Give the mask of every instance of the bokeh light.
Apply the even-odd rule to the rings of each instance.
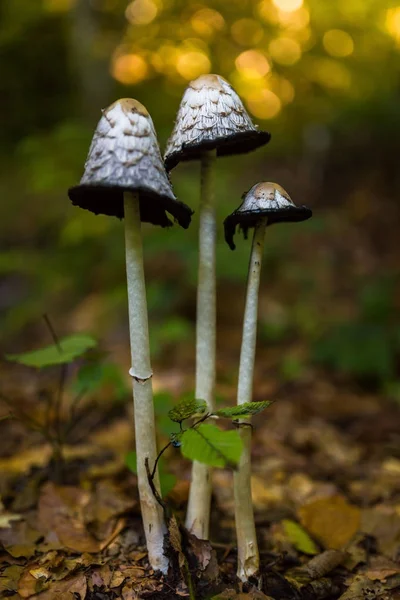
[[[152,22],[156,17],[158,12],[158,8],[156,4],[153,0],[135,0],[129,3],[124,14],[129,22],[134,25],[146,25]]]
[[[44,0],[44,9],[49,12],[66,12],[72,8],[77,0]]]
[[[250,50],[242,52],[236,59],[235,64],[236,68],[243,77],[247,79],[259,79],[265,76],[270,70],[269,62],[262,52],[255,50]]]
[[[264,31],[261,25],[254,19],[244,18],[234,22],[231,28],[231,33],[234,40],[239,44],[245,46],[258,44],[262,39],[264,35]]]
[[[280,10],[287,12],[291,12],[296,10],[300,8],[303,4],[303,0],[272,0],[274,5]]]
[[[225,26],[225,21],[222,15],[216,10],[209,8],[203,8],[195,12],[195,13],[191,18],[191,25],[195,33],[203,37],[210,38],[217,32],[223,30]]]
[[[260,119],[271,119],[277,116],[281,109],[282,105],[280,100],[275,93],[268,89],[263,89],[251,95],[247,98],[247,105],[250,112],[256,117]]]
[[[211,65],[209,58],[202,52],[198,51],[190,51],[188,52],[184,52],[179,55],[176,65],[176,70],[184,79],[189,80],[194,79],[203,74],[210,73]]]
[[[393,8],[387,10],[386,15],[385,25],[387,30],[398,43],[400,43],[400,6]]]
[[[114,58],[111,71],[114,78],[121,83],[127,85],[139,83],[146,78],[149,72],[148,66],[144,58],[137,54],[121,54],[123,55],[118,55]]]
[[[280,25],[286,29],[292,31],[297,31],[302,29],[308,26],[310,21],[310,14],[307,8],[301,7],[294,11],[288,12],[282,11],[278,11],[278,15],[277,17]]]
[[[354,50],[354,43],[352,37],[346,32],[342,30],[337,29],[333,29],[326,32],[323,37],[323,44],[325,49],[327,53],[334,57],[346,57],[352,54]]]
[[[271,41],[268,48],[270,54],[275,62],[288,66],[294,65],[301,57],[302,51],[298,42],[290,38],[281,36]]]
[[[351,86],[351,74],[347,67],[340,62],[332,59],[325,59],[321,58],[315,60],[309,70],[309,77],[324,87],[334,90],[345,90]]]

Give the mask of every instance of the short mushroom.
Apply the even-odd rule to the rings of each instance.
[[[209,74],[201,76],[189,84],[183,96],[172,133],[168,141],[164,159],[167,170],[172,170],[180,161],[201,160],[201,188],[199,238],[199,252],[196,345],[196,398],[205,400],[210,410],[214,408],[216,334],[216,278],[215,274],[216,226],[213,176],[215,157],[219,156],[246,153],[266,144],[270,139],[270,133],[263,131],[259,131],[252,122],[239,97],[228,82],[219,75]],[[192,472],[192,483],[190,492],[186,522],[187,528],[199,538],[208,538],[211,491],[211,484],[208,466],[195,462]]]
[[[306,220],[312,216],[311,210],[304,206],[296,207],[283,187],[274,183],[265,182],[254,185],[243,197],[243,201],[240,207],[224,220],[225,238],[231,249],[236,248],[233,241],[236,225],[240,226],[246,235],[249,228],[255,228],[249,266],[238,381],[237,404],[252,402],[253,378],[256,345],[259,285],[266,226],[274,223]],[[251,497],[251,428],[248,419],[242,421],[240,432],[243,444],[243,450],[238,469],[234,476],[235,515],[238,551],[238,577],[243,581],[247,581],[251,576],[256,576],[259,568],[259,556]]]
[[[149,486],[145,461],[154,464],[157,456],[148,330],[148,322],[142,250],[141,220],[165,227],[172,224],[166,214],[167,210],[185,229],[189,225],[192,212],[186,205],[176,200],[163,164],[152,119],[143,105],[132,99],[121,99],[104,110],[95,132],[80,185],[70,188],[68,193],[72,203],[97,214],[113,215],[124,219],[125,227],[126,257],[131,355],[135,424],[135,435],[137,455],[138,483],[142,515],[150,562],[153,568],[165,572],[168,568],[168,561],[163,549],[164,537],[166,531],[162,511]],[[154,482],[159,491],[159,483],[157,475]]]

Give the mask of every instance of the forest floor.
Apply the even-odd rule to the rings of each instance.
[[[121,600],[190,598],[190,581],[197,599],[254,600],[400,600],[400,405],[379,392],[379,385],[327,372],[307,359],[308,348],[302,332],[282,343],[269,343],[260,331],[254,383],[254,401],[275,400],[271,407],[254,419],[252,492],[261,558],[260,581],[242,587],[237,580],[232,471],[214,470],[210,542],[197,540],[182,529],[177,535],[176,523],[183,524],[189,489],[190,464],[172,447],[165,454],[164,469],[176,478],[165,500],[178,521],[171,521],[170,550],[175,567],[166,578],[150,569],[144,542],[135,474],[127,468],[126,457],[134,448],[131,394],[127,391],[123,401],[117,401],[107,387],[83,403],[63,448],[64,462],[54,461],[52,445],[26,421],[42,422],[49,417],[46,397],[57,395],[58,370],[42,373],[0,361],[1,395],[0,432],[0,593],[6,598],[38,600]],[[317,239],[300,241],[303,263],[318,265],[311,271],[292,268],[290,277],[304,277],[307,295],[311,281],[320,295],[316,299],[305,295],[303,305],[299,305],[298,285],[290,281],[286,289],[274,295],[271,271],[268,291],[260,296],[260,319],[273,312],[273,322],[284,310],[291,316],[301,307],[299,322],[336,311],[353,320],[354,312],[348,302],[349,286],[357,272],[382,270],[373,250],[363,240],[378,244],[378,236],[356,236],[351,228],[346,232],[338,220],[328,236],[324,230]],[[219,292],[218,373],[217,395],[227,404],[235,402],[237,365],[240,345],[243,285],[226,284]],[[160,449],[167,442],[165,416],[172,404],[193,388],[193,344],[184,342],[167,347],[154,363],[154,390],[159,394],[157,408]],[[89,322],[66,320],[67,331],[73,331],[77,321],[84,330],[96,331],[96,302],[82,311]],[[129,352],[124,328],[120,345],[112,354],[127,373]],[[192,319],[195,311],[193,297],[180,311]],[[67,422],[72,400],[67,392],[61,422]],[[304,364],[300,373],[290,373],[294,358]],[[281,306],[270,304],[273,296],[282,298]],[[10,410],[25,419],[7,419]],[[372,353],[378,359],[381,346]]]
[[[175,557],[182,551],[188,566],[196,598],[300,600],[400,600],[400,411],[398,405],[351,383],[312,368],[296,383],[281,383],[275,373],[269,349],[263,346],[258,353],[254,400],[274,399],[278,400],[254,421],[252,490],[262,564],[259,586],[240,586],[235,577],[236,557],[231,471],[215,469],[211,533],[211,544],[188,535],[181,529],[181,547],[170,550]],[[164,577],[149,568],[143,536],[135,475],[126,468],[125,456],[133,448],[131,402],[115,404],[104,397],[100,404],[85,407],[73,441],[65,445],[61,472],[51,459],[52,449],[38,432],[28,429],[18,420],[1,420],[1,486],[0,541],[3,549],[0,555],[0,584],[3,597],[37,600],[173,599],[189,597],[188,576],[184,568]],[[51,377],[39,385],[35,377],[26,377],[26,371],[2,365],[3,381],[16,406],[33,416],[42,413],[39,386],[52,386]],[[174,448],[167,455],[168,470],[179,477],[165,500],[182,524],[189,488],[190,466]],[[175,398],[193,383],[187,371],[159,368],[155,389],[169,390]],[[229,349],[241,333],[227,330],[222,337],[227,371],[236,369]],[[234,399],[234,385],[228,381],[219,385],[218,394]]]

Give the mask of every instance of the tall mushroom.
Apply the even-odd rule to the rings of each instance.
[[[311,217],[312,211],[304,206],[295,206],[286,191],[278,184],[265,182],[254,185],[243,197],[243,201],[240,207],[224,220],[226,240],[231,249],[235,249],[234,238],[236,226],[240,226],[246,236],[249,228],[255,228],[249,266],[239,370],[237,404],[252,402],[253,378],[256,344],[259,284],[266,226],[285,221],[302,221]],[[259,557],[251,495],[251,430],[249,419],[243,419],[240,431],[243,444],[243,450],[238,469],[234,476],[235,517],[238,549],[238,576],[243,582],[257,574],[259,567]]]
[[[267,143],[271,137],[269,133],[257,130],[245,109],[239,97],[227,81],[218,75],[211,74],[200,77],[190,83],[183,96],[172,133],[168,141],[164,159],[167,170],[172,170],[180,161],[201,160],[201,192],[200,207],[196,347],[196,383],[195,394],[197,399],[205,400],[210,410],[214,408],[216,334],[216,278],[215,274],[216,228],[213,173],[215,160],[217,156],[247,153]],[[195,462],[192,471],[192,478],[186,522],[187,528],[199,538],[208,538],[211,492],[210,469],[205,465]]]
[[[169,564],[163,549],[165,526],[162,512],[148,484],[145,460],[154,465],[157,454],[148,330],[148,321],[142,250],[141,221],[166,227],[172,224],[167,216],[166,210],[185,228],[189,227],[192,211],[187,206],[175,198],[163,164],[152,119],[143,105],[132,99],[120,99],[104,111],[95,131],[80,184],[69,189],[68,194],[73,204],[97,214],[102,214],[124,218],[131,355],[131,374],[133,385],[136,449],[137,453],[138,484],[143,522],[150,562],[153,568],[166,572]],[[159,490],[158,475],[154,482]]]

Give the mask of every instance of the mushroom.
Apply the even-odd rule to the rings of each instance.
[[[196,398],[206,401],[211,412],[214,408],[216,334],[216,278],[215,274],[216,228],[213,175],[216,156],[247,153],[267,143],[270,139],[270,133],[258,131],[252,122],[239,97],[227,81],[217,74],[202,75],[190,83],[183,96],[172,133],[168,141],[164,159],[167,170],[172,170],[180,161],[201,160],[201,186],[199,240],[199,257],[197,303],[196,354]],[[203,539],[208,537],[211,492],[210,469],[205,465],[194,462],[186,523],[187,528],[198,537]]]
[[[176,200],[163,164],[152,119],[143,105],[132,99],[120,99],[104,111],[95,131],[80,184],[69,189],[68,194],[73,204],[97,214],[113,215],[124,219],[125,227],[126,257],[131,355],[131,374],[133,385],[136,449],[137,453],[138,484],[143,522],[150,562],[154,569],[166,572],[168,568],[168,561],[163,549],[164,537],[166,530],[162,511],[149,486],[145,461],[154,464],[157,456],[148,329],[148,321],[142,251],[141,220],[165,227],[172,224],[166,215],[167,210],[185,229],[189,226],[192,210],[184,204]],[[157,474],[154,483],[159,491],[159,482]]]
[[[311,210],[304,206],[296,207],[286,192],[279,184],[267,182],[255,184],[243,197],[243,201],[240,207],[224,220],[226,240],[231,249],[236,248],[233,241],[236,225],[240,225],[246,237],[249,228],[255,228],[249,266],[239,370],[237,400],[238,405],[252,401],[253,378],[256,344],[259,284],[266,226],[280,222],[306,220],[312,216]],[[234,475],[234,488],[235,516],[238,552],[238,577],[245,582],[252,576],[256,576],[259,568],[259,556],[251,495],[251,429],[249,419],[242,419],[240,433],[243,444],[243,450],[237,471]]]

